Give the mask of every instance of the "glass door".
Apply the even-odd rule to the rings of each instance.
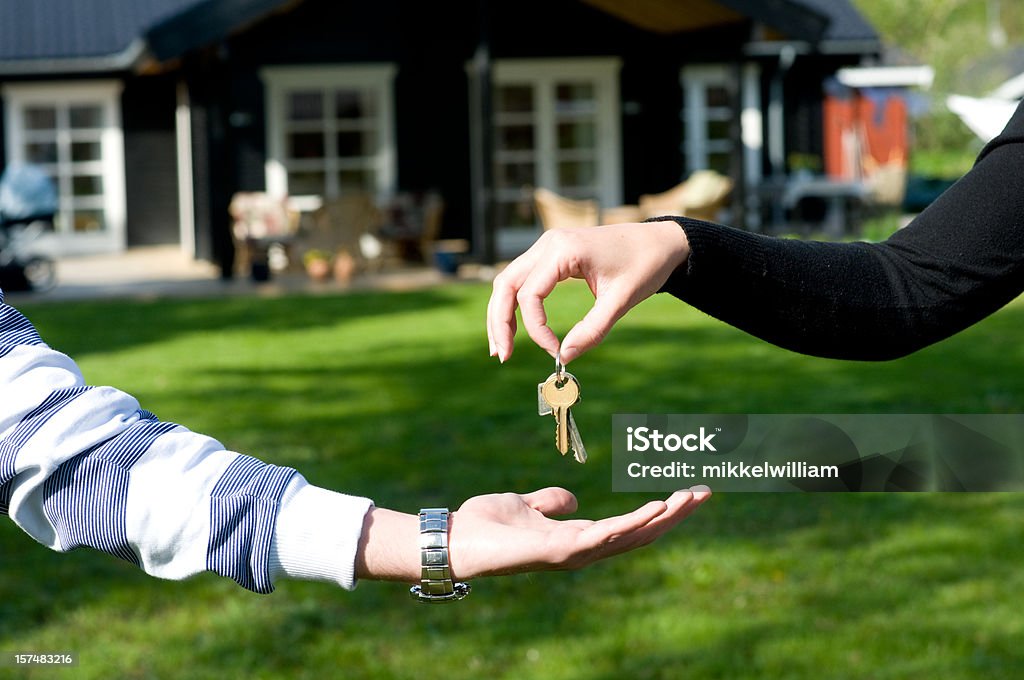
[[[621,201],[621,158],[617,60],[609,59],[499,61],[494,70],[494,173],[498,251],[507,254],[523,251],[539,235],[540,223],[534,208],[533,190],[541,186],[571,199],[593,199],[603,206],[618,205]]]

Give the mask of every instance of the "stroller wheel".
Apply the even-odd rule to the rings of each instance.
[[[24,275],[33,290],[40,291],[45,291],[53,288],[56,284],[56,265],[53,260],[45,257],[38,256],[34,256],[27,259],[23,264]]]

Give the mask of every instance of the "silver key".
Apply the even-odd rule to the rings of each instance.
[[[569,448],[569,425],[570,413],[569,409],[579,401],[579,386],[574,376],[564,371],[560,380],[557,372],[542,385],[542,395],[550,406],[556,421],[556,447],[563,455],[567,453]]]
[[[571,409],[567,411],[568,417],[568,429],[570,444],[573,450],[575,460],[579,463],[584,464],[587,460],[587,454],[585,449],[574,418]]]
[[[538,383],[537,387],[538,409],[538,415],[543,416],[547,416],[552,414],[552,408],[545,398],[543,393],[543,389],[546,382],[557,376],[553,374],[544,382]]]

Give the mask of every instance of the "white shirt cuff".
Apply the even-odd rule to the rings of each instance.
[[[311,485],[300,475],[295,475],[283,493],[277,516],[275,532],[271,547],[269,565],[271,579],[275,582],[282,578],[289,578],[329,582],[351,591],[356,585],[355,560],[365,515],[374,503],[368,498],[346,495]]]

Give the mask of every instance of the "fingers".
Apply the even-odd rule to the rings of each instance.
[[[490,356],[497,356],[503,363],[511,354],[516,326],[515,315],[517,286],[521,285],[513,279],[515,272],[511,270],[512,264],[502,274],[495,278],[491,296],[488,303],[486,317]]]
[[[572,236],[564,233],[546,232],[529,250],[511,263],[495,279],[487,311],[487,326],[490,352],[503,362],[510,357],[513,347],[515,331],[515,309],[520,309],[524,328],[535,343],[553,356],[558,352],[560,343],[554,332],[548,327],[544,301],[559,282],[577,275],[579,267],[574,250],[566,248],[567,239],[571,240]]]
[[[544,258],[536,245],[512,263],[495,279],[487,310],[487,326],[490,354],[503,362],[511,356],[516,328],[515,315],[516,306],[520,308],[524,326],[532,339],[553,357],[559,348],[559,339],[547,325],[547,318],[542,301],[550,294],[561,278],[557,267],[550,258]]]
[[[546,516],[557,516],[575,512],[578,506],[576,497],[568,490],[558,487],[548,487],[531,493],[521,494],[521,499],[530,507],[540,512]]]
[[[711,496],[710,490],[703,486],[688,490],[677,491],[664,501],[652,501],[630,513],[597,521],[581,533],[581,546],[586,552],[588,562],[619,554],[651,543],[687,517]]]

